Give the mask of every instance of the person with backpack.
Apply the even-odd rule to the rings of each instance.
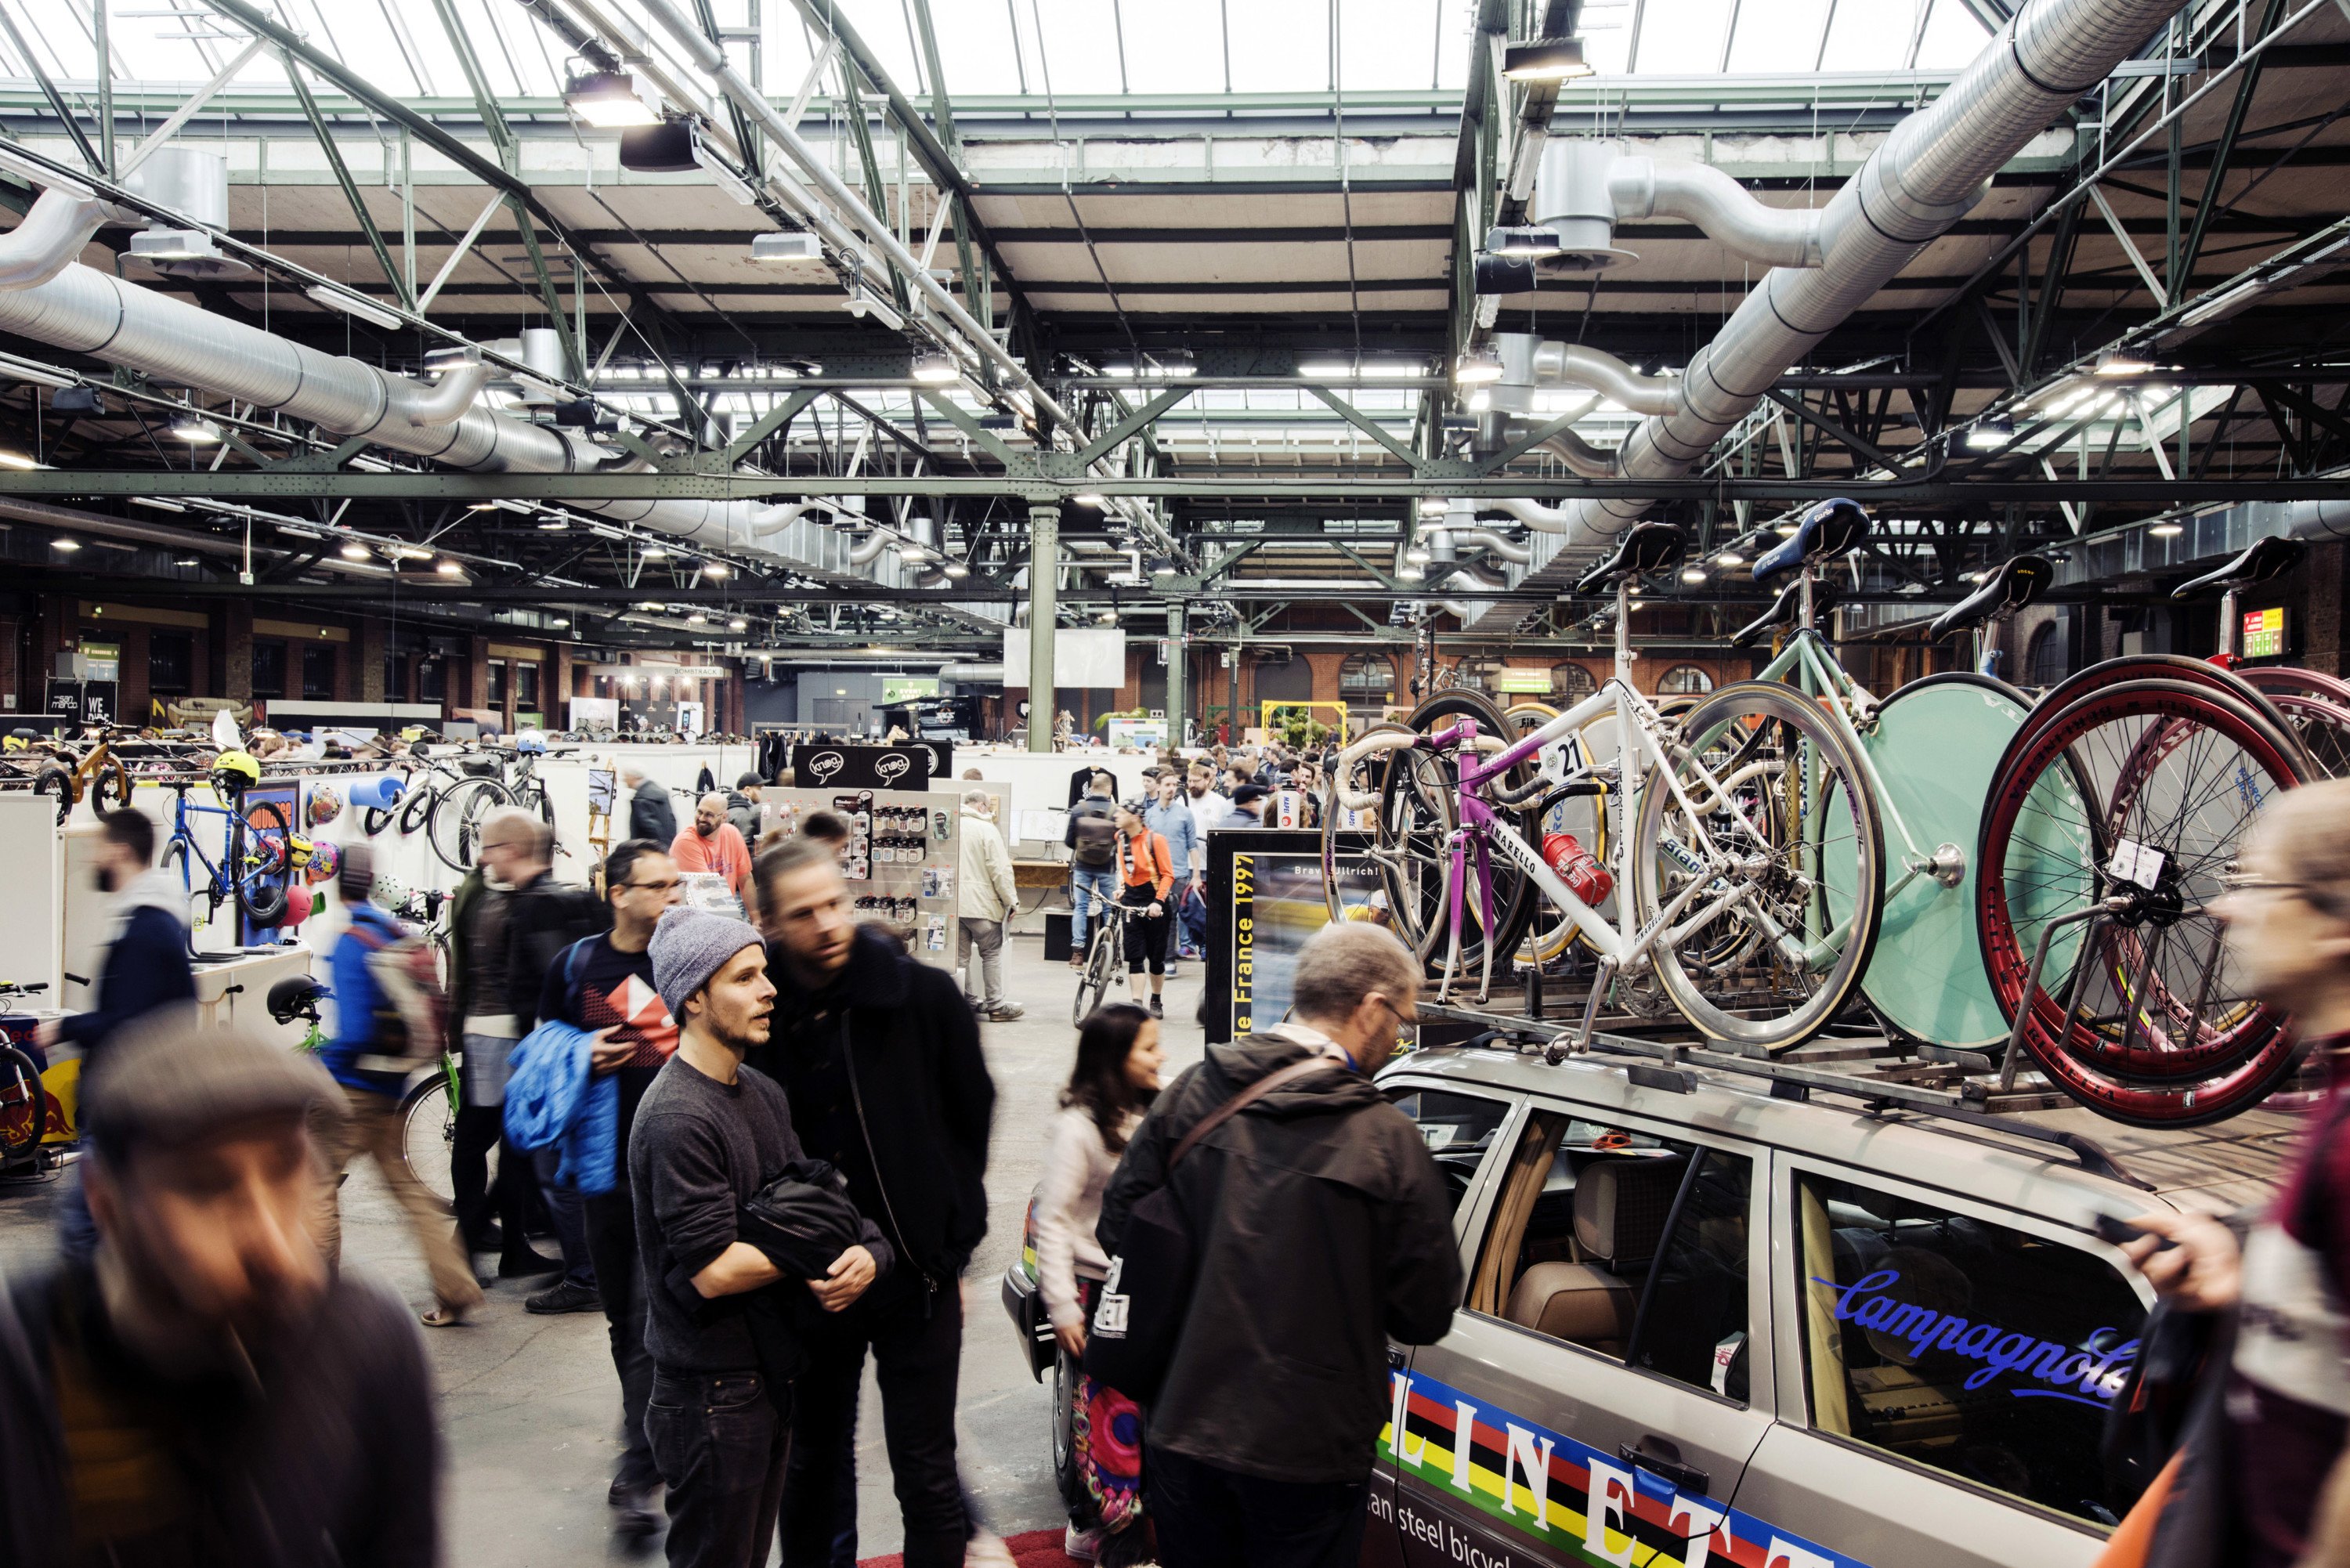
[[[1141,921],[1130,930],[1127,949],[1130,985],[1137,1006],[1144,1002],[1142,976],[1147,964],[1151,978],[1148,1009],[1152,1018],[1164,1018],[1163,990],[1168,966],[1170,913],[1175,880],[1167,837],[1149,827],[1144,803],[1139,800],[1119,805],[1116,817],[1118,833],[1117,846],[1120,904],[1136,911]]]
[[[1118,836],[1111,775],[1098,772],[1093,775],[1084,798],[1069,811],[1064,843],[1071,851],[1071,898],[1074,909],[1070,966],[1082,970],[1092,905],[1112,903],[1118,895]]]
[[[1142,1475],[1164,1568],[1351,1568],[1360,1554],[1368,1481],[1389,1406],[1388,1343],[1432,1344],[1447,1333],[1464,1282],[1445,1183],[1416,1127],[1371,1082],[1415,1019],[1423,966],[1398,939],[1373,925],[1340,922],[1324,927],[1300,949],[1293,983],[1293,1018],[1241,1042],[1215,1046],[1158,1096],[1105,1188],[1097,1235],[1116,1281],[1152,1276],[1127,1242],[1163,1235],[1167,1211],[1188,1217],[1191,1272],[1169,1357],[1149,1394]],[[1088,1375],[1107,1373],[1097,1355],[1113,1303],[1124,1326],[1164,1316],[1157,1302],[1106,1283],[1086,1354]]]
[[[317,1134],[326,1179],[319,1184],[314,1218],[318,1245],[330,1269],[339,1261],[341,1177],[352,1160],[363,1153],[370,1158],[410,1223],[430,1273],[436,1305],[421,1318],[427,1326],[453,1326],[482,1303],[484,1294],[437,1199],[413,1176],[404,1157],[405,1125],[399,1109],[408,1077],[427,1052],[437,1054],[441,1041],[417,1038],[420,1032],[388,992],[383,971],[389,968],[411,977],[406,983],[421,988],[417,967],[404,962],[421,945],[412,932],[374,901],[371,846],[357,842],[343,846],[337,882],[350,918],[330,957],[330,983],[336,1012],[336,1035],[319,1051],[320,1062],[345,1094],[348,1114],[345,1120],[322,1119]]]

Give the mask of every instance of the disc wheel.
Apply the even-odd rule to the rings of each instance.
[[[287,888],[292,870],[292,829],[282,807],[273,802],[262,802],[244,808],[241,820],[233,826],[231,860],[236,906],[248,923],[258,928],[274,928],[283,917],[287,906]]]
[[[401,835],[410,836],[425,829],[442,792],[428,786],[411,786],[406,794],[399,809],[398,826]]]
[[[368,807],[360,811],[360,825],[365,835],[369,837],[377,836],[394,821],[396,813],[390,809]]]
[[[2022,1042],[2046,1076],[2092,1110],[2135,1126],[2193,1125],[2228,1116],[2261,1100],[2293,1070],[2296,1053],[2283,1017],[2249,994],[2210,908],[2267,801],[2310,776],[2306,760],[2272,716],[2211,686],[2155,678],[2096,689],[2017,738],[2001,762],[1986,807],[1978,862],[1977,916],[1990,981],[2006,1017],[2027,1013]],[[2118,913],[2071,927],[2051,940],[2044,972],[2031,985],[2031,960],[2051,921],[2114,897],[2126,900]]]
[[[478,853],[482,826],[492,813],[513,803],[511,794],[498,780],[473,777],[452,785],[436,796],[430,814],[429,840],[436,855],[449,867],[462,873],[472,869]]]
[[[1804,1043],[1835,1019],[1857,992],[1877,938],[1883,853],[1877,807],[1864,783],[1859,759],[1815,704],[1783,682],[1730,683],[1700,702],[1685,719],[1673,765],[1675,790],[1656,772],[1643,780],[1634,852],[1634,906],[1642,929],[1679,900],[1671,929],[1652,951],[1659,981],[1676,1007],[1704,1034],[1744,1049],[1777,1053]]]

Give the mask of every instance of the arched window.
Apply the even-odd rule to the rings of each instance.
[[[1550,672],[1551,680],[1550,694],[1552,701],[1562,708],[1568,707],[1592,695],[1596,690],[1597,680],[1589,669],[1580,663],[1564,662],[1553,667]]]
[[[1667,670],[1658,682],[1657,692],[1662,695],[1701,695],[1712,691],[1714,684],[1713,678],[1699,666],[1683,664]]]
[[[1382,653],[1357,652],[1347,657],[1339,674],[1339,699],[1350,706],[1378,707],[1396,702],[1399,687],[1393,659]]]
[[[2030,639],[2024,662],[2027,684],[2036,687],[2053,686],[2064,680],[2069,672],[2065,634],[2060,623],[2052,620],[2036,628]]]

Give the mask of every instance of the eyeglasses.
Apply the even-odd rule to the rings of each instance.
[[[1407,1013],[1385,998],[1379,997],[1380,1004],[1392,1013],[1398,1022],[1399,1032],[1415,1033],[1420,1022],[1417,1016],[1416,1004],[1411,1013]]]
[[[617,885],[622,888],[629,888],[662,891],[666,892],[675,890],[681,887],[681,878],[672,878],[668,880],[647,883],[643,882],[626,882]]]
[[[2224,893],[2230,897],[2257,892],[2268,892],[2295,896],[2324,913],[2339,917],[2345,914],[2344,901],[2330,889],[2298,880],[2268,877],[2239,869],[2221,873],[2220,879]]]

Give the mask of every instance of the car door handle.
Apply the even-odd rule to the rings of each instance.
[[[1637,1444],[1624,1444],[1619,1449],[1619,1458],[1627,1464],[1647,1470],[1669,1482],[1679,1491],[1706,1495],[1710,1494],[1710,1477],[1707,1471],[1681,1462],[1677,1444],[1648,1434]]]

